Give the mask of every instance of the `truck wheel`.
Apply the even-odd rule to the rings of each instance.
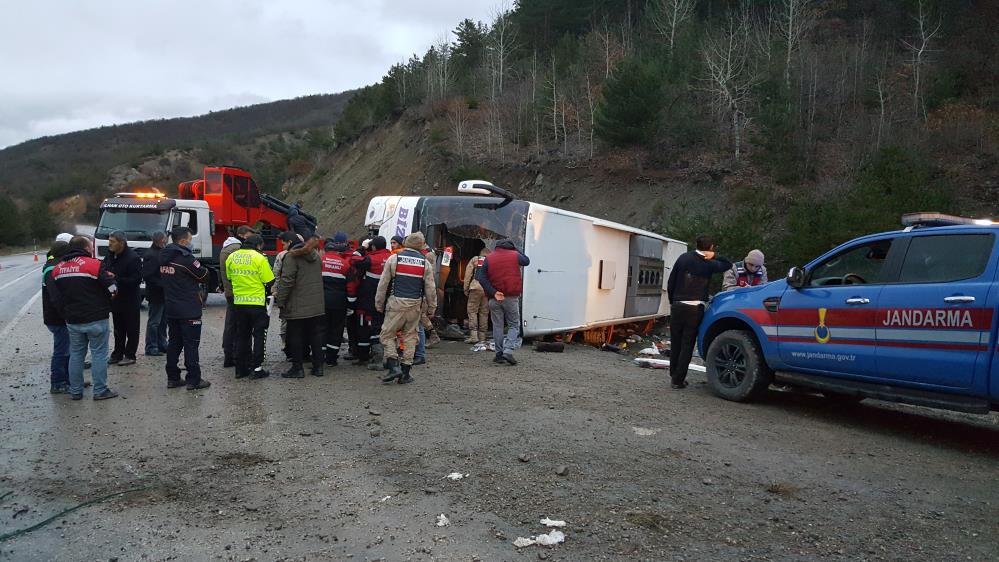
[[[772,382],[773,372],[767,365],[753,336],[748,332],[741,330],[730,330],[722,333],[713,340],[706,354],[705,362],[709,386],[714,394],[728,400],[741,402],[753,400],[763,394]]]

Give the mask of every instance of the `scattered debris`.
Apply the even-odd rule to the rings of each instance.
[[[796,497],[801,490],[797,485],[784,482],[773,481],[767,486],[766,491],[772,494],[780,496],[786,499],[792,499]]]
[[[553,520],[546,517],[540,521],[541,524],[550,527],[556,527],[560,528],[566,526],[566,522],[561,520]]]
[[[608,343],[604,343],[600,348],[601,350],[616,353],[621,354],[625,353],[626,345],[625,343],[620,346],[615,345]]]
[[[381,412],[379,410],[371,409],[367,412],[371,415],[374,416],[380,416],[381,414]]]
[[[639,353],[640,355],[655,356],[662,356],[661,350],[657,347],[653,346],[654,347],[643,348]]]
[[[453,472],[444,477],[453,481],[458,481],[470,475],[466,474],[463,475],[463,474],[459,472]]]
[[[562,531],[554,530],[547,534],[542,534],[529,538],[518,537],[513,543],[515,547],[522,548],[533,545],[552,546],[564,542],[565,538],[565,534]]]
[[[670,361],[666,359],[655,359],[640,357],[633,360],[635,364],[642,367],[650,367],[656,369],[668,369],[670,365]],[[691,363],[688,367],[690,371],[695,371],[703,373],[706,373],[706,366]]]
[[[439,527],[443,527],[448,526],[450,525],[450,521],[444,514],[440,514],[439,516],[438,514],[436,525]]]
[[[392,498],[392,496],[391,495],[383,497],[380,501],[380,503],[383,503]]]
[[[381,429],[376,427],[377,428],[372,428],[369,433],[371,437],[379,437],[381,434]]]
[[[536,341],[534,346],[536,352],[549,352],[560,353],[564,352],[565,346],[563,342],[548,342]]]
[[[657,429],[651,429],[634,426],[632,426],[632,429],[636,435],[643,436],[650,436],[654,435],[662,430]]]
[[[526,463],[530,461],[530,457],[527,453],[523,453],[518,456],[519,461],[525,463]]]
[[[556,467],[555,473],[559,476],[563,476],[567,475],[568,471],[568,467],[565,465],[558,465],[560,466]]]

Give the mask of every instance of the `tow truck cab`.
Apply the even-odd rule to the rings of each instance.
[[[746,401],[758,396],[776,379],[785,384],[816,389],[833,399],[855,401],[870,398],[976,413],[999,409],[999,363],[996,359],[999,298],[999,223],[924,213],[904,217],[905,230],[863,237],[843,244],[801,268],[792,268],[786,279],[760,286],[717,294],[708,307],[699,333],[698,348],[706,363],[709,386],[714,393],[729,400]]]
[[[95,233],[97,258],[102,259],[108,254],[108,240],[111,233],[121,231],[127,235],[129,245],[141,256],[151,246],[153,233],[157,231],[170,232],[173,227],[188,226],[193,232],[192,251],[212,272],[212,277],[206,285],[213,288],[218,285],[217,265],[219,249],[213,246],[214,218],[207,201],[169,198],[157,191],[120,193],[103,201],[100,207],[100,216]]]

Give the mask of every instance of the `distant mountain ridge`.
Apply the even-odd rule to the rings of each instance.
[[[43,198],[49,200],[82,192],[99,192],[111,168],[133,163],[171,149],[191,150],[212,148],[217,149],[248,142],[265,135],[334,126],[354,91],[344,93],[312,95],[214,112],[199,116],[152,120],[104,127],[34,139],[0,150],[0,194],[23,199]]]

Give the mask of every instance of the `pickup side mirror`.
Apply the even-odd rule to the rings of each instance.
[[[788,273],[787,278],[787,283],[791,288],[800,289],[805,285],[806,275],[805,271],[801,268],[797,267],[792,267]]]

